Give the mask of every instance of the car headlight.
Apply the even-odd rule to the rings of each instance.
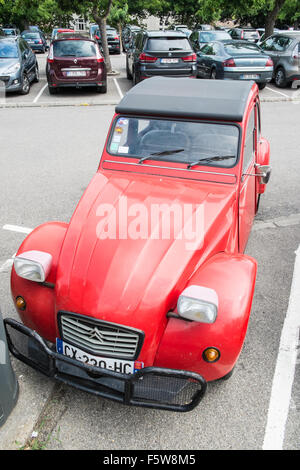
[[[25,252],[15,257],[14,262],[14,267],[17,275],[25,279],[37,282],[44,282],[46,279],[50,271],[52,262],[52,256],[49,254],[42,251],[31,251]]]
[[[188,286],[181,294],[178,299],[177,306],[178,313],[180,316],[189,320],[205,323],[214,323],[217,317],[218,309],[218,294],[212,289],[200,286]]]
[[[20,63],[15,63],[15,64],[7,69],[7,72],[10,74],[15,73],[19,70],[21,66],[20,67]]]

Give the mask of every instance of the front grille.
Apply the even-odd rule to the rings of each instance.
[[[6,82],[8,82],[10,78],[10,76],[0,76],[0,80]]]
[[[127,359],[136,359],[139,353],[143,340],[143,332],[135,329],[128,328],[112,323],[95,320],[81,315],[62,313],[59,317],[59,322],[62,339],[67,342],[94,355],[100,356],[115,357]]]

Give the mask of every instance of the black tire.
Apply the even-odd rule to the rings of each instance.
[[[266,87],[267,83],[259,83],[258,86],[259,90],[262,90]]]
[[[216,80],[217,78],[217,71],[214,67],[213,69],[212,67],[210,75],[210,79]]]
[[[35,67],[35,73],[33,81],[34,83],[38,83],[40,79],[39,74],[39,69],[37,64]]]
[[[29,79],[26,74],[24,74],[22,80],[22,88],[20,93],[23,95],[27,95],[29,93],[30,89],[30,83]]]
[[[57,94],[58,90],[57,88],[53,87],[52,87],[48,85],[48,87],[50,95],[54,95]]]
[[[129,70],[128,65],[127,59],[126,61],[126,75],[128,80],[132,80],[132,75]]]
[[[287,81],[285,71],[282,67],[280,67],[276,70],[274,80],[275,81],[275,85],[280,88],[285,88],[287,85]]]
[[[216,380],[224,381],[227,381],[232,376],[234,371],[234,366],[233,368],[229,373],[222,377]]]
[[[107,93],[107,83],[104,84],[106,85],[101,86],[97,86],[96,91],[98,93]]]
[[[135,70],[133,71],[133,75],[132,79],[133,81],[133,85],[135,85],[139,83],[139,81],[136,74]]]

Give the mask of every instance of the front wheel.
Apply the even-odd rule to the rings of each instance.
[[[281,67],[277,69],[275,73],[275,85],[280,88],[285,88],[287,85],[286,75],[284,69]]]
[[[36,83],[38,83],[40,78],[39,75],[39,69],[37,64],[35,67],[34,77],[33,81]]]
[[[30,83],[28,78],[27,75],[24,74],[23,76],[21,92],[22,95],[27,95],[29,93],[30,89]]]
[[[258,86],[259,90],[262,90],[266,87],[267,83],[259,83]]]
[[[216,80],[217,78],[217,72],[215,68],[214,68],[211,70],[210,79]]]

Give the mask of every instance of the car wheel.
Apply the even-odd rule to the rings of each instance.
[[[259,90],[261,90],[265,88],[267,84],[268,83],[259,83],[258,86]]]
[[[106,85],[101,86],[97,86],[96,91],[98,93],[107,93],[107,83],[104,84]]]
[[[126,61],[126,73],[127,79],[131,80],[132,78],[132,74],[130,73],[127,60]]]
[[[211,70],[210,79],[216,80],[214,79],[217,79],[217,72],[215,68],[214,68]]]
[[[136,74],[135,69],[133,72],[133,85],[135,85],[139,83],[139,81]]]
[[[22,83],[21,94],[24,95],[28,94],[30,90],[30,82],[26,74],[24,74],[23,77]]]
[[[35,67],[34,77],[33,81],[36,83],[40,82],[39,81],[39,69],[37,64]]]
[[[52,87],[48,85],[48,87],[50,95],[52,95],[57,94],[58,90],[57,88],[53,87]]]
[[[280,88],[283,88],[287,86],[287,84],[286,75],[284,69],[281,67],[277,69],[275,73],[275,85]]]

